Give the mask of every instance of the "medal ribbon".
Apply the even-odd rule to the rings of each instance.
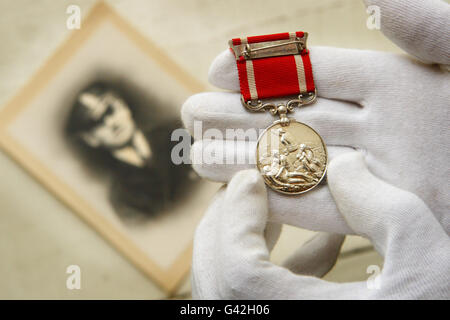
[[[238,70],[241,93],[245,101],[284,96],[295,95],[308,92],[314,92],[315,88],[311,64],[308,50],[304,49],[298,54],[250,59],[247,60],[242,56],[236,61]],[[298,37],[302,39],[304,32],[292,32],[290,33],[283,33],[232,39],[233,46],[236,45],[257,43],[280,40],[294,40]]]

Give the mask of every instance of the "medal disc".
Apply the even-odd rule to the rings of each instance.
[[[282,125],[278,122],[276,122],[266,129],[258,139],[256,155],[257,167],[261,173],[267,185],[271,188],[279,192],[287,194],[298,194],[306,192],[318,185],[325,175],[327,166],[327,153],[325,144],[319,134],[309,126],[291,119],[289,125]]]

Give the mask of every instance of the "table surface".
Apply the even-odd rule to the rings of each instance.
[[[0,257],[0,299],[50,298],[71,299],[111,298],[116,299],[158,299],[167,297],[163,292],[96,233],[31,177],[4,153],[0,152]],[[240,1],[235,0],[217,1],[112,0],[106,2],[143,34],[149,38],[192,75],[204,83],[209,90],[215,89],[206,83],[209,64],[217,54],[226,48],[228,39],[242,35],[253,35],[306,29],[310,34],[309,45],[322,45],[401,52],[378,31],[366,28],[367,14],[361,0],[334,0]],[[0,106],[18,91],[39,67],[71,33],[66,27],[66,8],[73,3],[79,6],[83,17],[96,2],[92,0],[59,1],[47,0],[0,0],[0,38],[3,42],[0,51]],[[367,240],[357,237],[348,237],[337,265],[325,278],[335,281],[352,281],[368,279],[366,268],[372,264],[382,265],[382,258],[374,251]],[[273,261],[280,262],[310,236],[312,232],[286,226],[272,256]],[[81,266],[82,290],[67,290],[66,285],[66,267],[72,264]],[[190,285],[186,278],[176,296],[189,298]]]

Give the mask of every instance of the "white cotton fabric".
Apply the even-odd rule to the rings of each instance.
[[[206,213],[195,234],[192,271],[193,297],[197,299],[450,299],[450,239],[430,210],[418,196],[390,185],[376,177],[368,169],[360,152],[350,152],[335,158],[330,164],[328,176],[330,190],[343,217],[356,234],[369,238],[385,260],[383,270],[374,283],[363,282],[339,283],[328,282],[313,276],[296,274],[286,268],[274,265],[269,260],[269,253],[264,236],[269,211],[266,188],[259,172],[254,169],[241,171],[233,177],[227,188],[221,189]],[[321,241],[312,241],[313,245],[307,245],[297,257],[297,274],[313,269],[320,275],[321,270],[326,270],[335,256],[329,255],[341,246],[333,247],[333,237],[321,234]]]
[[[381,52],[324,47],[311,47],[310,55],[319,98],[315,104],[296,110],[290,116],[313,127],[323,138],[329,150],[328,182],[301,196],[286,196],[266,188],[254,164],[256,141],[226,140],[226,129],[265,129],[275,120],[269,113],[250,113],[241,105],[237,69],[233,55],[227,49],[212,62],[209,79],[211,83],[230,92],[208,92],[192,96],[183,104],[182,117],[186,128],[194,135],[194,121],[201,121],[203,130],[212,129],[223,134],[224,139],[196,139],[192,149],[195,170],[203,177],[228,184],[217,195],[198,228],[195,236],[192,275],[194,297],[206,299],[234,298],[239,299],[319,299],[370,298],[393,299],[433,298],[450,299],[450,223],[448,186],[450,171],[448,167],[450,134],[449,127],[450,78],[447,70],[450,63],[450,10],[448,4],[438,0],[412,1],[369,0],[365,3],[381,8],[381,31],[409,54],[401,55]],[[379,289],[369,289],[367,283],[330,283],[317,278],[332,267],[344,239],[340,234],[357,234],[369,238],[385,260]],[[276,241],[281,223],[337,234],[321,233],[305,247],[300,249],[282,268],[269,263],[269,252]],[[228,159],[245,153],[250,162],[243,164],[212,163],[201,160],[205,150]]]
[[[290,116],[313,127],[323,138],[331,152],[331,157],[347,150],[356,149],[362,152],[371,171],[386,182],[414,193],[425,201],[447,232],[450,232],[449,196],[448,187],[450,172],[448,168],[450,132],[449,128],[450,74],[436,64],[425,64],[409,56],[382,52],[323,47],[312,47],[310,57],[319,98],[315,104],[295,110]],[[205,92],[190,97],[183,106],[182,115],[185,126],[193,133],[194,120],[202,121],[203,129],[216,128],[225,134],[226,129],[247,128],[265,129],[276,119],[268,113],[252,113],[244,109],[240,101],[238,74],[234,58],[230,50],[226,50],[214,60],[210,70],[210,81],[215,85],[233,92]],[[289,224],[314,230],[341,233],[353,233],[339,213],[326,186],[321,186],[300,197],[285,196],[269,190],[270,221]],[[427,17],[433,26],[433,51],[428,42],[416,42],[416,32],[407,37],[407,21],[401,24],[382,20],[382,31],[406,48],[416,48],[415,55],[422,57],[425,50],[427,60],[450,64],[449,51],[450,18],[448,4],[437,3],[440,8],[436,17]],[[402,15],[406,12],[414,24],[422,17],[413,17],[413,13],[430,15],[437,11],[425,6],[434,6],[436,1],[393,1],[397,5],[390,5],[391,1],[370,1],[381,6],[382,17]],[[242,169],[255,168],[254,163],[243,165],[197,163],[193,166],[201,176],[214,181],[228,182],[235,173]],[[216,141],[212,148],[229,158],[237,150],[247,150],[251,159],[255,151],[255,144],[246,147],[242,141]],[[193,146],[193,155],[200,153],[211,141],[198,139]]]

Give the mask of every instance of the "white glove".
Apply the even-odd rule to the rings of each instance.
[[[330,159],[344,151],[355,149],[361,150],[371,171],[386,182],[416,194],[425,202],[449,234],[450,228],[448,181],[450,177],[448,162],[450,155],[448,144],[450,140],[448,106],[450,99],[450,87],[449,74],[437,65],[426,65],[407,56],[381,52],[321,47],[311,47],[310,54],[315,81],[319,98],[315,104],[295,110],[290,116],[313,127],[323,138],[329,149]],[[381,7],[381,28],[386,35],[409,53],[427,62],[450,65],[450,6],[444,2],[415,0],[404,1],[374,0],[366,2]],[[210,70],[210,82],[217,86],[235,92],[211,92],[198,94],[189,98],[183,106],[182,117],[185,125],[193,135],[195,120],[202,121],[203,130],[215,128],[224,134],[226,129],[266,128],[276,119],[268,113],[253,113],[246,110],[240,102],[239,85],[236,63],[231,52],[227,49],[215,59]],[[268,190],[270,221],[289,224],[313,230],[350,234],[354,233],[338,210],[325,184],[301,196],[287,196]],[[206,140],[196,140],[192,150],[194,160],[207,147],[230,160],[235,152],[248,152],[250,159],[254,158],[256,141],[251,141],[249,149],[243,141]],[[194,163],[194,169],[202,176],[213,181],[228,182],[237,171],[255,167],[253,163],[243,165]]]
[[[268,215],[268,199],[263,179],[255,169],[242,171],[235,175],[226,189],[221,189],[206,213],[195,233],[192,272],[193,297],[197,299],[416,299],[450,299],[450,239],[425,203],[417,196],[381,181],[369,172],[360,153],[354,151],[335,158],[330,164],[328,174],[329,187],[340,211],[350,227],[358,234],[369,238],[377,249],[385,258],[383,270],[375,282],[375,287],[368,286],[366,282],[332,283],[310,276],[296,275],[285,268],[272,264],[269,260],[269,253],[264,236]],[[318,245],[306,244],[302,261],[297,262],[307,270],[309,265],[314,265],[314,270],[321,265],[314,263],[326,256],[332,240]],[[314,253],[321,257],[315,260]]]

